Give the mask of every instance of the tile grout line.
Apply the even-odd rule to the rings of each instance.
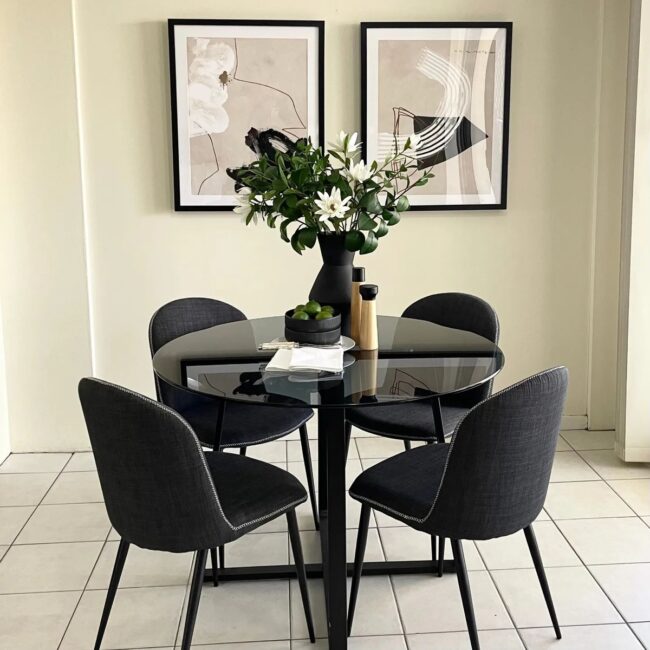
[[[639,638],[625,617],[595,576],[581,556],[557,523],[553,520],[558,530],[569,546],[581,561],[584,567],[593,580],[605,597],[610,603],[614,609],[618,614],[622,621],[628,628],[635,638],[638,639],[642,646],[644,645]]]
[[[523,638],[515,622],[514,617],[507,603],[505,598],[501,592],[484,556],[479,547],[474,541],[474,545],[485,567],[485,569],[502,604],[511,622],[517,636],[520,640],[522,645],[525,649],[528,647]],[[469,572],[468,570],[468,581],[469,579]],[[478,626],[477,622],[477,629],[479,633]]]
[[[94,572],[105,549],[112,530],[112,526],[110,526],[96,559],[91,569],[74,608],[67,623],[60,640],[57,646],[57,650],[59,650],[70,627],[72,621],[78,609],[87,587]]]
[[[70,457],[64,464],[57,474],[57,475],[43,495],[39,502],[35,505],[32,512],[11,542],[4,557],[8,554],[11,548],[16,542],[18,538],[28,524],[51,490],[54,485],[69,463],[72,459],[73,455],[71,453]]]
[[[188,601],[191,582],[191,577],[193,572],[194,564],[196,560],[196,554],[195,552],[193,560],[190,564],[190,569],[184,587],[184,593],[183,600],[181,604],[180,611],[172,647],[174,650],[178,647],[179,637],[186,605]],[[197,621],[198,619],[198,610],[197,612]],[[169,646],[160,646],[164,648]]]
[[[642,515],[636,511],[634,507],[626,500],[624,496],[619,493],[614,486],[613,486],[606,480],[604,480],[606,484],[635,514],[637,517],[641,518],[647,515]],[[626,479],[629,480],[644,480],[648,481],[649,486],[650,484],[650,479],[645,479]],[[620,479],[610,479],[613,480],[622,480]]]

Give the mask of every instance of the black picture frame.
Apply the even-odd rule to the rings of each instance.
[[[317,32],[317,70],[318,75],[317,84],[318,130],[317,139],[310,133],[313,143],[323,147],[325,143],[324,121],[325,39],[325,22],[321,20],[249,20],[227,19],[168,19],[168,40],[169,52],[172,135],[172,155],[174,198],[174,210],[179,212],[190,211],[231,211],[235,205],[234,196],[231,204],[189,205],[182,199],[180,161],[179,155],[180,149],[179,137],[178,82],[176,68],[176,28],[180,26],[224,26],[263,27],[314,28]]]
[[[367,161],[368,151],[368,33],[374,29],[422,29],[489,28],[504,29],[505,39],[503,93],[503,116],[501,172],[499,200],[493,203],[484,203],[480,202],[451,204],[410,204],[410,210],[425,211],[505,210],[507,206],[508,179],[509,138],[511,79],[512,39],[513,23],[505,21],[489,22],[482,21],[474,22],[452,22],[360,22],[361,66],[361,133],[363,157]]]

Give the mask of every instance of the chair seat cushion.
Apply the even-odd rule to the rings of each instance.
[[[373,466],[358,476],[350,488],[350,493],[352,497],[416,528],[428,514],[435,498],[443,475],[449,451],[450,445],[445,443],[422,446],[396,455]]]
[[[207,452],[205,456],[225,516],[233,527],[245,529],[242,533],[257,527],[281,514],[290,510],[307,499],[307,493],[298,479],[288,472],[273,465],[233,453],[217,452]]]
[[[414,401],[409,403],[371,408],[360,408],[350,409],[346,415],[349,422],[365,431],[389,437],[413,440],[434,440],[434,423],[431,403],[427,401]],[[443,422],[446,436],[450,436],[458,422],[466,413],[468,409],[454,406],[442,405]]]
[[[290,434],[311,418],[313,414],[310,409],[304,408],[259,406],[229,402],[226,406],[223,431],[221,438],[221,447],[239,447],[258,444],[276,439]],[[180,413],[190,424],[201,442],[211,446],[214,438],[221,403],[214,401],[199,402],[194,406],[184,410]]]

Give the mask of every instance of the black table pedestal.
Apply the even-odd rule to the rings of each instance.
[[[306,564],[307,578],[323,578],[327,616],[329,650],[347,650],[347,577],[353,574],[354,563],[347,563],[346,550],[346,500],[345,469],[347,457],[345,438],[345,408],[326,408],[319,411],[318,426],[318,458],[319,474],[318,478],[320,529],[322,564]],[[438,566],[434,543],[432,558],[424,561],[364,562],[363,576],[384,575],[401,575],[431,573],[434,580],[437,576]],[[291,565],[276,565],[272,566],[223,568],[219,570],[219,581],[266,579],[290,579],[296,577],[295,567]],[[455,572],[454,561],[449,559],[445,563],[445,572]],[[205,580],[212,582],[212,571],[206,571]]]

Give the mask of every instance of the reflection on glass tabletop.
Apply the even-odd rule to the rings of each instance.
[[[236,401],[282,406],[341,407],[355,407],[405,402],[462,392],[491,380],[503,368],[504,356],[496,344],[474,333],[445,327],[425,321],[398,317],[380,316],[378,320],[379,348],[374,351],[361,351],[356,348],[345,353],[345,368],[341,374],[319,373],[315,371],[288,372],[266,371],[265,366],[275,353],[258,350],[259,345],[284,335],[284,320],[281,316],[233,322],[184,335],[161,347],[153,358],[154,371],[161,380],[190,391]]]

